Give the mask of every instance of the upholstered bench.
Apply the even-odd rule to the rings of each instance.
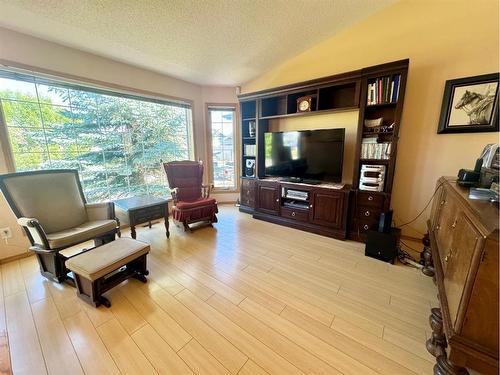
[[[143,282],[148,282],[145,276],[149,273],[146,266],[146,257],[150,250],[150,246],[146,243],[129,238],[120,238],[111,242],[75,256],[66,261],[66,267],[74,273],[78,296],[85,301],[96,307],[102,304],[107,307],[111,306],[110,301],[101,295],[128,278],[135,278]]]

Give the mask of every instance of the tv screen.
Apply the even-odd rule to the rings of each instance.
[[[315,181],[342,182],[342,171],[345,129],[340,127],[339,129],[332,129],[301,131],[277,132],[268,132],[264,134],[265,148],[265,175],[271,177],[286,177],[314,182]]]

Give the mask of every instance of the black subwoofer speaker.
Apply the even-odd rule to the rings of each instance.
[[[400,229],[392,228],[387,232],[380,232],[374,229],[367,230],[367,237],[365,249],[365,255],[387,262],[394,263],[398,253],[401,231]]]

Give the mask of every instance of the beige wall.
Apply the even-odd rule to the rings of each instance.
[[[445,81],[449,79],[499,72],[499,2],[495,0],[480,0],[472,1],[416,0],[399,2],[375,15],[295,57],[243,86],[243,92],[248,92],[352,70],[373,65],[410,57],[410,63],[398,153],[392,205],[395,210],[397,223],[411,219],[421,210],[432,195],[437,178],[442,175],[455,175],[460,167],[473,167],[475,160],[486,143],[498,142],[498,133],[442,135],[436,134]],[[425,230],[424,223],[427,213],[414,226],[417,230],[406,228],[406,234],[417,236]]]
[[[106,84],[122,86],[176,98],[188,99],[193,105],[193,120],[195,151],[195,156],[199,159],[205,160],[206,154],[206,148],[205,103],[237,103],[235,88],[227,87],[205,87],[149,71],[46,41],[5,29],[0,27],[0,59],[35,67],[41,70],[46,70],[94,81],[100,81]],[[13,230],[13,238],[6,243],[0,240],[0,259],[20,254],[27,250],[27,240],[17,224],[4,199],[0,196],[0,228],[8,226]],[[0,144],[0,173],[6,173],[7,169]],[[234,197],[222,195],[219,200],[234,200]]]

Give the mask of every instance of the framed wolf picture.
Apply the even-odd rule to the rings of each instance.
[[[498,101],[499,87],[499,73],[494,73],[479,76],[449,80],[446,82],[439,124],[437,133],[457,133],[480,132],[492,132],[499,131],[499,105]]]

